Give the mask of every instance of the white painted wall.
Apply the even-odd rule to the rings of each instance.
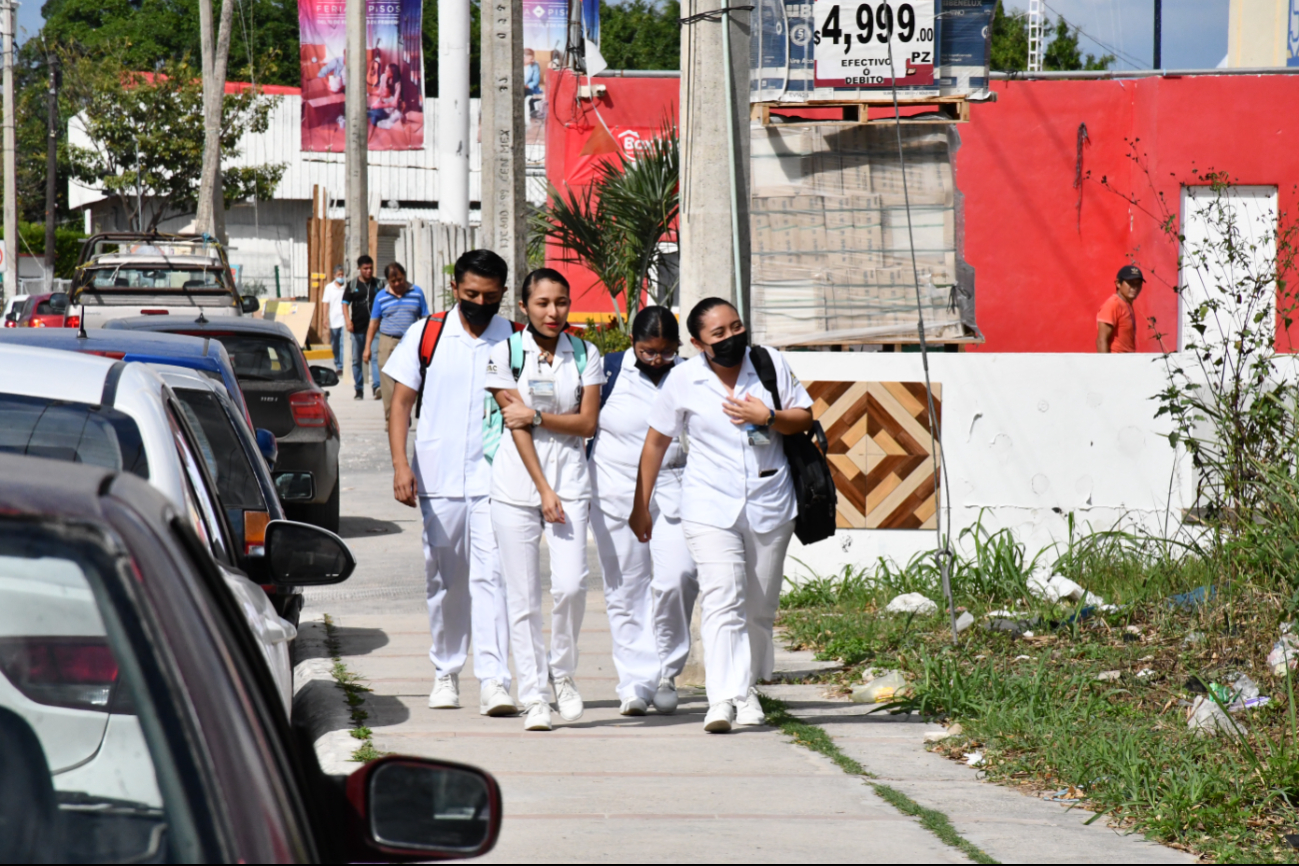
[[[1121,522],[1139,522],[1154,531],[1175,527],[1194,494],[1188,462],[1168,444],[1166,419],[1155,420],[1155,396],[1165,384],[1164,363],[1160,356],[1131,355],[936,353],[929,356],[932,382],[942,384],[943,445],[950,488],[953,538],[980,519],[992,530],[1010,526],[1031,554],[1068,537],[1066,515],[1072,511],[1078,525],[1104,529]],[[839,530],[833,538],[808,547],[793,542],[785,574],[794,577],[811,571],[824,575],[848,565],[873,565],[880,556],[904,562],[917,552],[936,549],[933,530]],[[802,381],[924,381],[919,354],[789,352],[792,368]]]

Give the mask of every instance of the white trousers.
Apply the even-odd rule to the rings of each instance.
[[[683,520],[683,529],[689,550],[697,565],[701,600],[701,631],[705,660],[707,694],[710,705],[729,700],[742,700],[756,680],[770,678],[774,668],[774,644],[772,632],[781,587],[785,554],[794,529],[793,520],[767,533],[754,533],[743,510],[735,525],[724,529]]]
[[[491,517],[498,545],[507,598],[511,640],[518,682],[518,698],[523,705],[547,699],[548,679],[573,676],[578,664],[578,639],[585,610],[587,566],[586,553],[589,500],[562,501],[566,524],[545,523],[540,507],[521,507],[497,501],[491,503]],[[544,645],[541,584],[539,566],[540,542],[543,531],[550,551],[552,610],[550,655]]]
[[[461,673],[466,661],[471,633],[474,652],[474,672],[480,681],[497,678],[508,690],[511,680],[508,664],[509,624],[505,589],[503,585],[487,497],[455,498],[419,498],[423,521],[423,548],[425,560],[427,605],[432,641],[429,654],[438,676]]]
[[[691,643],[690,622],[694,606],[699,594],[699,585],[695,562],[687,545],[681,520],[669,518],[659,512],[655,517],[652,537],[649,546],[653,561],[652,593],[657,651],[663,677],[675,678],[682,673],[688,657]]]
[[[667,676],[679,675],[689,651],[689,616],[697,590],[694,569],[677,521],[675,528],[655,509],[654,535],[649,545],[639,542],[625,520],[606,514],[597,506],[591,510],[590,520],[601,563],[607,611],[610,623],[613,660],[619,677],[617,692],[623,702],[638,697],[647,701],[652,700],[665,667],[664,650],[674,659],[680,655],[679,666]],[[665,599],[663,617],[659,617],[661,599]],[[680,609],[688,593],[689,597],[684,613]]]

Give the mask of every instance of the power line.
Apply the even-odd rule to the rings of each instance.
[[[1060,13],[1044,1],[1043,5],[1052,12],[1069,27],[1081,35],[1086,37],[1102,49],[1131,64],[1137,68],[1143,68],[1145,63],[1136,59],[1122,50],[1102,41],[1067,19]]]

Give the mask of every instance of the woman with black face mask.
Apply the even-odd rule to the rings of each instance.
[[[785,554],[793,533],[797,504],[781,437],[806,431],[812,425],[811,399],[778,351],[748,347],[748,335],[735,307],[720,298],[707,298],[694,307],[686,320],[698,356],[674,369],[651,410],[629,526],[640,540],[648,543],[657,531],[649,506],[664,458],[674,438],[686,433],[690,455],[684,474],[681,498],[682,527],[689,551],[697,565],[709,710],[704,721],[706,732],[728,732],[733,725],[760,725],[766,723],[754,683],[771,676],[774,663],[773,623],[779,599]],[[749,355],[756,351],[769,353],[783,410],[775,411],[772,397],[759,378]]]
[[[666,307],[650,306],[638,313],[632,325],[632,348],[604,356],[606,376],[599,423],[591,454],[593,493],[591,524],[601,561],[622,715],[643,716],[651,702],[659,713],[675,713],[677,702],[675,679],[683,670],[690,647],[689,620],[698,591],[694,563],[685,544],[680,517],[680,494],[686,454],[676,439],[670,445],[651,508],[655,534],[650,545],[640,542],[628,525],[634,498],[637,472],[651,408],[679,359],[680,338],[676,317]]]

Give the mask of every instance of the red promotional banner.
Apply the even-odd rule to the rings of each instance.
[[[423,65],[422,56],[422,3],[418,0],[368,0],[367,5],[366,62],[366,89],[368,144],[370,150],[416,150],[424,147]],[[299,0],[301,77],[302,83],[302,150],[340,152],[344,150],[346,64],[346,0]]]

